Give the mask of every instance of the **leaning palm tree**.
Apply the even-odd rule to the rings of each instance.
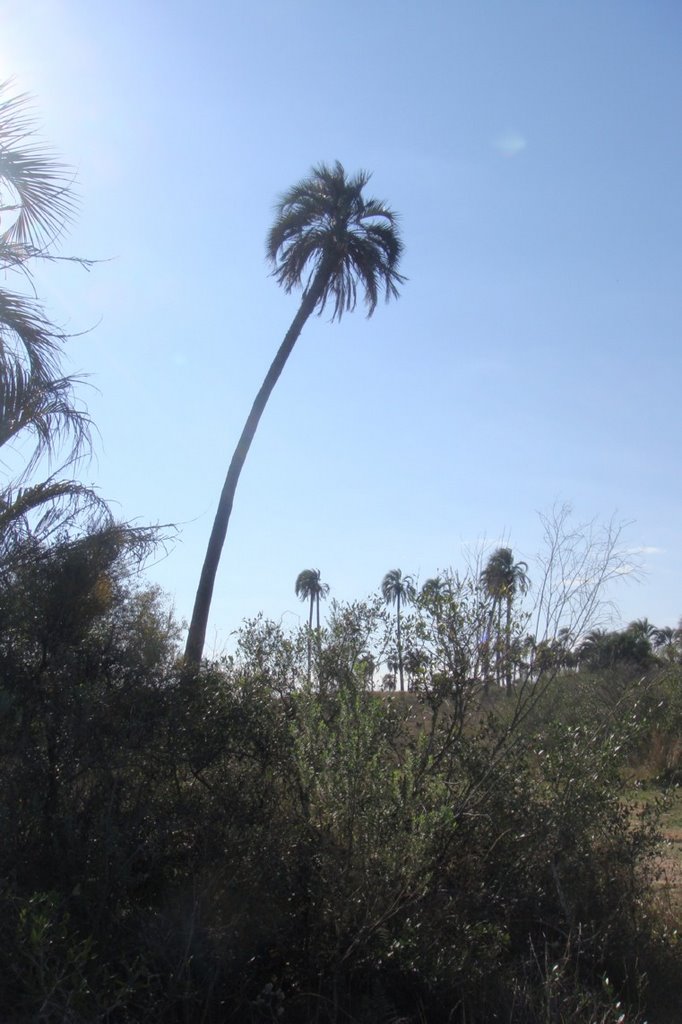
[[[332,308],[332,322],[355,308],[359,292],[363,293],[368,317],[374,313],[381,293],[387,300],[398,295],[398,288],[404,279],[397,270],[403,248],[398,232],[395,214],[380,200],[362,197],[370,176],[364,172],[348,178],[343,167],[338,161],[331,167],[321,164],[313,168],[310,176],[302,180],[281,197],[276,207],[276,219],[268,238],[266,251],[276,280],[289,293],[295,288],[303,288],[301,303],[256,397],[230,463],[210,537],[197,591],[185,652],[188,667],[196,666],[201,660],[214,584],[240,474],[266,403],[307,320],[315,311],[320,315],[329,303]]]
[[[381,589],[383,598],[386,604],[396,605],[396,617],[397,663],[401,692],[404,691],[404,674],[401,635],[401,605],[412,603],[415,599],[416,593],[414,582],[411,576],[403,575],[400,569],[388,571],[382,580]]]
[[[318,648],[320,641],[320,600],[329,594],[329,586],[321,582],[321,573],[319,569],[308,569],[300,572],[297,577],[295,585],[295,593],[302,600],[309,600],[308,644],[307,659],[307,667],[308,683],[311,677],[312,649],[312,634],[313,612],[316,606],[316,625]]]
[[[512,667],[511,620],[513,600],[517,592],[526,593],[529,586],[529,579],[527,574],[528,564],[522,561],[515,564],[512,549],[505,547],[500,547],[493,552],[481,574],[481,581],[493,604],[493,609],[497,608],[497,632],[498,636],[497,657],[497,680],[499,685],[501,677],[501,649],[502,639],[501,614],[502,602],[506,604],[506,620],[504,632],[505,679],[507,694],[511,697],[512,683]]]

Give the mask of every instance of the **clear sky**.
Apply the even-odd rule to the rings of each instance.
[[[107,260],[90,272],[52,267],[39,283],[49,311],[74,332],[95,328],[70,346],[71,367],[91,374],[90,410],[100,432],[95,460],[82,472],[127,520],[178,523],[178,542],[148,574],[173,596],[178,615],[187,619],[225,470],[253,397],[296,309],[297,297],[284,295],[268,273],[263,250],[275,198],[319,161],[341,160],[350,173],[362,167],[374,173],[369,191],[401,213],[407,282],[399,302],[330,325],[324,318],[308,322],[267,408],[241,479],[215,592],[207,651],[221,651],[242,619],[259,611],[291,623],[306,612],[292,591],[299,570],[318,567],[339,600],[365,596],[396,566],[425,578],[444,566],[461,566],[463,548],[506,539],[518,557],[531,561],[541,535],[536,512],[570,500],[579,519],[627,519],[626,543],[644,560],[644,583],[624,583],[615,595],[624,621],[646,616],[657,625],[675,625],[682,612],[681,422],[682,224],[682,7],[677,0],[466,0],[347,0],[343,4],[317,0],[118,0],[0,0],[0,75],[34,95],[44,135],[75,168],[82,209],[62,252]]]

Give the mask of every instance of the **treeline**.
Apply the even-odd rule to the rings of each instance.
[[[462,576],[448,569],[418,586],[414,577],[397,569],[389,571],[382,580],[380,594],[388,608],[395,608],[394,629],[388,625],[378,649],[363,655],[373,683],[383,666],[380,684],[384,689],[419,689],[431,673],[451,667],[445,659],[438,662],[436,646],[423,617],[434,621],[437,633],[447,635],[449,643],[457,645],[459,672],[479,681],[487,691],[493,682],[511,694],[513,685],[541,675],[549,669],[649,669],[682,664],[682,627],[657,627],[646,618],[633,621],[623,629],[610,631],[602,627],[586,628],[601,614],[600,586],[582,586],[581,603],[588,606],[588,613],[572,617],[573,605],[564,606],[563,583],[556,589],[546,572],[535,589],[540,591],[540,599],[534,599],[527,562],[515,562],[511,547],[496,548],[479,571],[471,566]],[[308,675],[310,679],[313,650],[321,628],[320,602],[331,594],[318,569],[303,570],[296,579],[295,592],[300,599],[309,602],[308,641]],[[615,553],[594,546],[590,557],[600,563],[599,570],[608,572]],[[542,612],[545,605],[561,604],[561,614],[548,623]],[[530,594],[535,601],[519,606],[518,599]],[[536,634],[528,630],[534,623],[541,627]],[[569,582],[573,599],[579,589]]]

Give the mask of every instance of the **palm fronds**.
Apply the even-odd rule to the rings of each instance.
[[[53,153],[35,140],[36,126],[29,99],[25,94],[10,96],[6,95],[10,82],[0,83],[0,216],[3,222],[8,214],[9,226],[0,232],[0,246],[24,245],[42,251],[57,239],[73,215],[76,204],[73,188],[73,175],[69,168],[57,161]]]
[[[66,444],[65,457],[68,464],[79,457],[89,448],[91,423],[85,410],[76,402],[75,385],[81,381],[78,377],[63,375],[60,369],[62,350],[69,336],[53,323],[35,297],[0,288],[0,447],[20,435],[32,437],[33,445],[21,478],[32,472],[43,455],[53,458]],[[30,280],[30,264],[35,259],[58,260],[50,248],[70,219],[75,207],[71,172],[35,139],[36,127],[27,96],[8,96],[8,82],[0,84],[0,270],[16,271]],[[87,266],[88,261],[77,261]]]
[[[5,374],[0,368],[0,447],[11,441],[19,435],[30,435],[33,442],[33,450],[27,460],[22,475],[23,479],[33,471],[40,460],[45,455],[51,460],[63,447],[66,442],[70,442],[71,459],[77,459],[91,444],[91,422],[87,413],[76,404],[74,386],[83,381],[77,377],[58,377],[46,381],[17,367],[13,374]]]
[[[343,166],[337,161],[332,168],[321,163],[314,167],[311,174],[282,195],[275,208],[276,219],[268,237],[266,251],[276,279],[288,293],[295,287],[308,287],[320,268],[324,266],[327,272],[327,280],[318,311],[322,313],[328,301],[333,301],[332,320],[340,319],[343,313],[355,309],[359,289],[363,292],[368,317],[374,313],[382,290],[387,300],[398,296],[399,285],[406,279],[397,270],[403,248],[397,229],[397,216],[381,201],[373,198],[363,199],[362,191],[371,176],[363,171],[348,179]]]

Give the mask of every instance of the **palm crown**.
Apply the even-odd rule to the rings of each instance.
[[[486,566],[481,573],[481,580],[490,596],[497,600],[513,598],[518,590],[522,593],[526,593],[529,583],[527,572],[528,564],[522,561],[515,563],[513,553],[510,548],[502,547],[495,550],[490,557]]]
[[[300,572],[297,577],[295,585],[295,594],[302,600],[316,599],[325,597],[329,592],[329,586],[321,581],[321,573],[319,569],[308,569]]]
[[[396,230],[396,215],[380,200],[363,197],[362,192],[370,177],[364,170],[349,179],[339,161],[332,168],[322,163],[312,169],[312,175],[300,181],[281,197],[276,207],[276,220],[267,239],[267,255],[274,268],[273,275],[288,293],[295,287],[303,287],[307,291],[318,273],[322,274],[324,281],[318,312],[322,312],[330,299],[334,305],[332,320],[341,318],[343,313],[356,307],[358,286],[363,290],[368,317],[375,311],[380,293],[384,291],[387,300],[398,296],[398,286],[405,280],[396,270],[404,247]]]
[[[412,577],[408,575],[403,575],[401,569],[395,569],[386,573],[382,580],[381,588],[383,599],[387,604],[408,603],[414,599],[415,595],[415,589]]]

